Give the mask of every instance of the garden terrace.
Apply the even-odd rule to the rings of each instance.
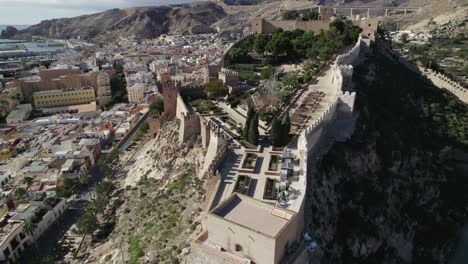
[[[263,199],[268,200],[276,200],[278,191],[276,186],[276,182],[274,179],[268,178],[267,179],[265,183],[265,187],[264,192]]]
[[[250,153],[246,153],[244,157],[244,159],[242,163],[242,168],[245,169],[254,170],[256,166],[258,156],[256,154]]]
[[[229,70],[230,69],[237,71],[239,75],[239,79],[246,82],[247,84],[255,86],[259,84],[258,83],[260,79],[259,75],[260,69],[263,66],[260,64],[234,64],[229,66]]]
[[[234,190],[234,192],[237,192],[242,194],[247,195],[248,191],[250,186],[251,178],[245,175],[239,175],[237,179],[236,184]]]
[[[280,155],[271,155],[270,158],[268,169],[270,171],[279,171],[280,167],[280,166],[282,159]]]
[[[215,103],[210,100],[200,99],[196,99],[198,100],[191,101],[190,104],[196,111],[202,114],[218,114],[223,112],[221,108],[216,105]]]
[[[236,130],[237,130],[238,126],[237,122],[234,120],[229,116],[223,116],[219,118],[221,119],[220,120],[230,126],[231,129]]]

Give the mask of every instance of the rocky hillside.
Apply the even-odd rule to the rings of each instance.
[[[468,107],[456,98],[425,82],[412,72],[378,53],[370,57],[363,65],[356,68],[353,76],[358,96],[358,110],[360,114],[357,129],[350,142],[335,144],[327,155],[319,162],[317,175],[311,179],[311,232],[319,246],[315,256],[324,263],[447,263],[454,255],[458,242],[468,218],[468,169],[466,165],[468,160]]]
[[[17,34],[18,30],[16,27],[12,26],[6,26],[5,28],[0,31],[0,36],[1,34],[2,38],[8,39],[14,37],[15,34]]]
[[[148,142],[144,151],[138,159],[142,161],[137,162],[134,167],[128,174],[131,186],[126,186],[115,199],[122,201],[112,211],[117,211],[106,221],[115,227],[109,237],[95,241],[86,241],[85,252],[80,252],[78,263],[122,263],[122,258],[127,263],[180,263],[189,252],[189,243],[194,236],[201,231],[200,218],[205,196],[203,180],[197,177],[197,173],[203,164],[198,161],[204,157],[202,147],[178,146],[178,122],[174,120],[164,124],[156,138]]]
[[[99,13],[71,18],[45,20],[38,24],[17,32],[12,36],[8,36],[18,39],[29,39],[33,36],[39,36],[64,39],[80,37],[87,40],[102,41],[107,41],[115,39],[119,36],[135,36],[138,38],[148,38],[155,37],[165,33],[209,33],[214,31],[211,25],[227,16],[224,11],[219,5],[209,2],[201,2],[190,4],[165,6],[145,7],[132,8],[128,9],[114,9]]]
[[[142,153],[137,159],[130,170],[124,182],[124,186],[136,186],[140,180],[144,178],[157,179],[162,179],[181,168],[181,173],[188,163],[196,168],[202,168],[204,160],[204,149],[199,147],[191,148],[178,144],[179,131],[177,124],[169,123],[165,128],[161,130],[155,138],[150,140],[143,148]]]

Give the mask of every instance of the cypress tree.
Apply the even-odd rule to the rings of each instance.
[[[281,140],[281,134],[282,126],[277,117],[275,116],[272,121],[272,123],[269,135],[271,144],[276,147],[280,146]]]
[[[245,140],[248,140],[249,130],[250,124],[252,119],[255,114],[255,112],[251,106],[249,105],[246,119],[245,126],[244,124],[243,136]]]
[[[283,146],[288,144],[289,142],[289,136],[291,128],[291,123],[289,113],[288,115],[287,113],[282,122],[282,134]]]
[[[255,114],[252,119],[249,126],[248,139],[249,142],[253,144],[258,145],[259,141],[259,137],[258,124],[259,122],[258,117],[258,113],[255,113]]]

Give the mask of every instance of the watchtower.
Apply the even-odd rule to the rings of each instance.
[[[164,111],[168,118],[172,118],[176,116],[177,106],[177,100],[178,94],[181,88],[181,82],[179,81],[168,81],[164,83],[163,84],[163,91]]]

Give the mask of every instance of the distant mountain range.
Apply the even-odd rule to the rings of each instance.
[[[216,28],[213,24],[220,21],[227,16],[223,8],[218,4],[211,2],[199,2],[190,4],[170,5],[147,7],[140,7],[125,9],[113,9],[99,13],[68,18],[46,20],[36,25],[21,29],[16,32],[12,35],[10,30],[9,38],[20,39],[29,39],[33,36],[39,36],[64,39],[80,37],[84,39],[99,42],[105,42],[117,39],[121,36],[125,37],[130,36],[135,36],[138,38],[152,38],[167,33],[175,34],[194,33],[206,33],[215,32]]]

